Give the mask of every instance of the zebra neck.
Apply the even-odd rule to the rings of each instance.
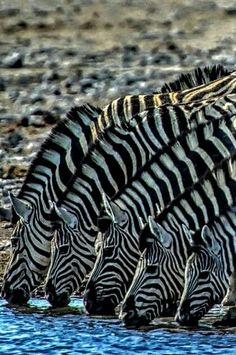
[[[29,195],[31,200],[36,202],[32,204],[36,206],[39,200],[42,208],[49,209],[49,200],[56,201],[63,195],[69,183],[73,178],[77,168],[79,167],[87,153],[91,145],[97,138],[96,134],[99,130],[96,125],[96,121],[101,110],[88,106],[75,107],[68,113],[67,117],[56,125],[49,136],[42,145],[40,150],[31,165],[18,197],[29,199]]]

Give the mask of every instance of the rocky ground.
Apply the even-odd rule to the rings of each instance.
[[[37,0],[5,1],[1,0],[0,5],[0,205],[9,206],[8,191],[18,192],[31,162],[43,141],[55,123],[62,118],[72,105],[88,102],[103,107],[113,99],[127,94],[148,93],[156,91],[166,82],[177,78],[179,73],[188,71],[195,67],[213,64],[223,64],[232,69],[236,60],[235,44],[236,24],[236,8],[230,1],[192,0],[147,1],[117,0],[63,0],[55,1]],[[12,229],[8,222],[2,221],[0,225],[0,247],[8,242]],[[9,253],[0,251],[0,282]]]

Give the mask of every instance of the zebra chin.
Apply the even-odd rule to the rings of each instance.
[[[16,288],[14,289],[10,288],[8,283],[6,282],[3,286],[1,296],[11,305],[23,305],[27,304],[30,298],[30,294],[29,291],[26,290],[26,287]]]

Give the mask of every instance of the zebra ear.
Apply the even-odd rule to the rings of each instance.
[[[140,230],[143,230],[145,228],[146,224],[143,218],[140,217],[138,218]]]
[[[11,193],[9,193],[10,200],[12,204],[14,210],[17,215],[25,221],[27,222],[30,214],[32,211],[32,206],[24,201],[16,197]]]
[[[149,228],[151,232],[155,237],[164,247],[169,248],[172,242],[172,238],[170,234],[158,223],[156,222],[152,216],[149,216],[148,221]]]
[[[105,212],[111,219],[113,222],[115,219],[114,215],[111,205],[111,199],[104,193],[102,193],[102,200]]]
[[[216,239],[213,232],[212,231],[206,224],[202,229],[201,233],[201,237],[207,247],[210,251],[216,255],[218,255],[221,249],[221,247],[219,243]]]
[[[53,201],[53,210],[59,218],[63,220],[65,224],[72,228],[72,229],[76,227],[78,221],[75,215],[64,208],[55,206],[57,205]]]
[[[114,224],[115,223],[120,223],[120,225],[124,221],[126,216],[125,211],[124,211],[105,194],[103,192],[102,197],[104,206],[106,214],[110,217]]]

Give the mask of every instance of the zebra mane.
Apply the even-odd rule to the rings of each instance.
[[[70,109],[65,118],[59,121],[52,129],[49,135],[42,144],[36,156],[30,165],[27,174],[20,191],[18,195],[19,198],[23,196],[25,187],[29,184],[34,173],[36,168],[40,163],[45,154],[50,155],[56,154],[53,149],[56,141],[60,142],[62,135],[67,131],[69,135],[72,139],[73,138],[69,130],[71,125],[76,124],[84,129],[83,124],[81,116],[84,114],[89,116],[91,120],[96,124],[97,119],[97,115],[99,115],[102,111],[99,107],[94,107],[89,104],[80,106],[76,106]],[[80,144],[75,143],[74,141],[74,145],[78,147],[72,154],[78,157],[81,150]]]
[[[160,93],[167,93],[181,91],[186,89],[190,89],[203,84],[207,84],[214,80],[219,79],[228,75],[233,72],[221,65],[212,65],[214,66],[199,67],[189,73],[182,73],[177,80],[175,80],[169,83],[165,83],[161,88]]]

